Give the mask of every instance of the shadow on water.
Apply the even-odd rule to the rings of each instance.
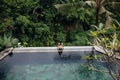
[[[13,54],[12,52],[8,54],[10,55],[8,56],[11,56],[12,58]]]
[[[0,64],[0,80],[4,80],[4,78],[8,75],[6,73],[10,71],[11,67],[7,62],[1,61]]]
[[[81,61],[82,57],[80,54],[64,54],[60,56],[59,55],[55,55],[54,57],[54,61],[58,62],[59,64],[59,62],[62,63],[76,63]]]
[[[10,65],[9,61],[5,59],[4,59],[0,61],[0,80],[7,80],[5,79],[7,75],[6,73],[8,73],[12,67],[12,65]],[[12,52],[10,53],[9,54],[7,57],[11,57],[12,59],[13,53]]]

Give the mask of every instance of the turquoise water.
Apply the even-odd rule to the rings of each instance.
[[[12,56],[14,57],[8,57],[0,63],[1,64],[0,69],[0,80],[112,80],[112,79],[109,75],[104,73],[98,72],[91,70],[90,70],[86,67],[81,65],[85,65],[86,64],[85,60],[81,59],[76,59],[75,56],[71,58],[66,58],[62,59],[57,56],[53,54],[39,54],[35,53],[37,54],[16,54]],[[102,69],[106,69],[102,66],[100,65],[97,65],[97,68]],[[37,56],[32,56],[35,55]],[[48,56],[43,56],[46,55]]]
[[[7,73],[5,78],[1,80],[106,80],[107,77],[107,80],[111,80],[110,76],[107,74],[102,73],[94,71],[89,70],[85,67],[83,67],[78,64],[47,64],[43,65],[31,65],[33,66],[29,65],[19,66],[15,66]]]

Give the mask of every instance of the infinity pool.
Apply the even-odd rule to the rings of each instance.
[[[90,53],[88,52],[64,52],[62,57],[58,56],[57,52],[43,52],[37,53],[37,52],[35,53],[15,53],[11,56],[7,56],[4,60],[0,61],[0,80],[112,80],[112,79],[109,75],[109,74],[102,73],[94,71],[88,70],[88,68],[86,67],[81,66],[84,65],[88,62],[82,57],[83,54]],[[100,65],[95,65],[100,69],[105,69],[104,67]]]

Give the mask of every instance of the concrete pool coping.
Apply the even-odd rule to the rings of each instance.
[[[112,52],[106,49],[104,50],[103,50],[103,47],[100,46],[94,46],[95,50],[102,53],[106,55],[106,52],[108,53],[109,56],[111,56],[111,54],[109,54],[110,53]],[[120,56],[115,56],[115,58],[116,58],[120,60]],[[105,51],[106,51],[106,52]]]
[[[4,59],[5,57],[11,53],[14,53],[12,54],[17,53],[32,53],[45,52],[58,52],[57,49],[57,47],[18,47],[16,48],[10,48],[8,49],[10,50],[6,51],[7,50],[0,52],[0,60]],[[91,51],[91,50],[93,46],[64,46],[64,48],[63,52],[70,52],[75,51],[73,52],[77,51],[75,52],[84,51]]]
[[[13,49],[13,47],[9,48],[7,48],[0,52],[0,60],[1,60],[11,53]]]
[[[17,47],[19,48],[14,48],[12,52],[15,53],[25,53],[28,52],[26,53],[39,52],[57,52],[57,47]],[[74,51],[91,51],[93,46],[64,46],[64,48],[63,52]]]
[[[57,47],[20,47],[16,48],[11,48],[11,50],[9,52],[5,53],[3,53],[5,54],[0,56],[0,60],[1,60],[5,57],[10,53],[12,52],[13,53],[32,53],[45,52],[57,52]],[[103,50],[99,48],[94,46],[64,46],[64,48],[63,52],[70,52],[75,51],[73,52],[77,51],[75,52],[84,51],[92,51],[92,48],[94,47],[96,51],[100,52],[104,54]],[[120,59],[120,57],[118,56],[115,58]]]

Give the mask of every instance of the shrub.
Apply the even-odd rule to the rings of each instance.
[[[9,47],[17,47],[18,39],[16,38],[12,38],[12,36],[11,36],[3,35],[5,36],[1,36],[0,39],[0,50],[2,50]]]

